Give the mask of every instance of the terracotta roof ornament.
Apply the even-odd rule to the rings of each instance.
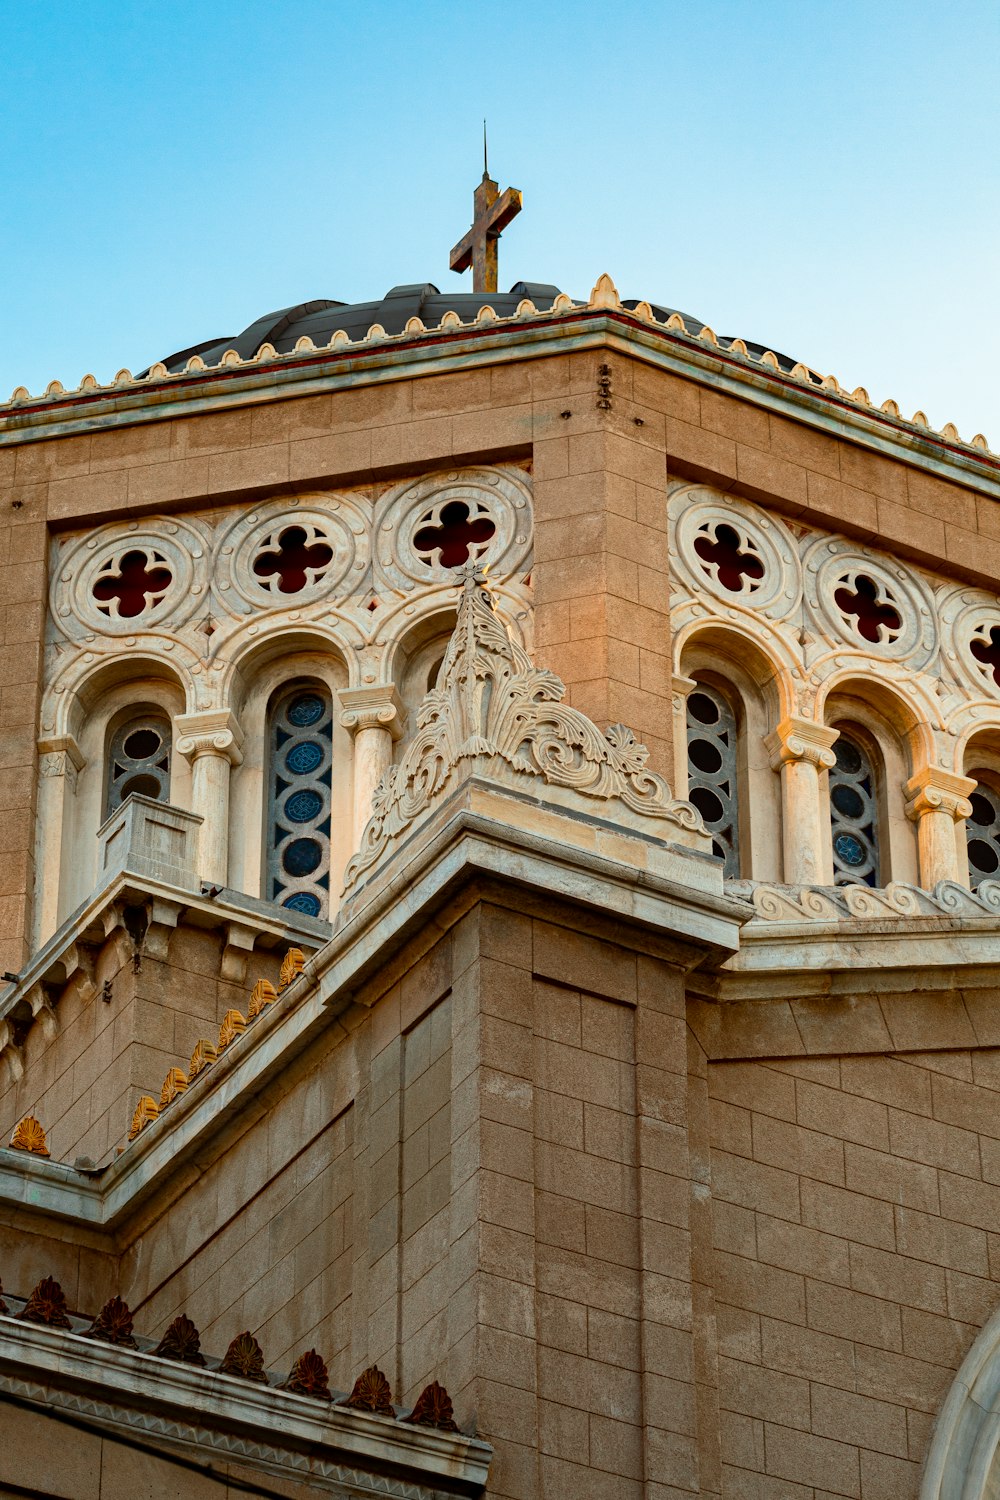
[[[27,1115],[18,1123],[13,1132],[10,1142],[11,1149],[20,1150],[46,1157],[50,1156],[45,1131],[37,1119],[32,1115]]]
[[[246,1026],[246,1019],[238,1009],[230,1008],[225,1014],[220,1029],[218,1043],[218,1051],[221,1052],[243,1032]]]
[[[133,1348],[137,1347],[133,1334],[133,1318],[127,1305],[120,1297],[115,1296],[106,1303],[85,1333],[86,1337],[98,1339],[108,1344]]]
[[[372,1413],[391,1416],[395,1415],[392,1399],[391,1388],[386,1377],[376,1365],[366,1369],[357,1379],[349,1396],[337,1403],[342,1406]]]
[[[65,1295],[59,1283],[50,1277],[44,1277],[35,1287],[31,1293],[26,1304],[18,1316],[21,1320],[61,1329],[71,1329],[71,1323],[68,1313]]]
[[[236,1336],[230,1344],[220,1366],[220,1371],[240,1378],[266,1383],[263,1354],[260,1345],[248,1330]]]
[[[297,978],[303,969],[305,961],[304,955],[299,948],[290,948],[286,953],[280,968],[278,992],[282,991]]]
[[[300,1356],[296,1361],[287,1379],[280,1388],[299,1394],[320,1399],[333,1400],[329,1385],[328,1366],[316,1350],[312,1349]]]
[[[403,1420],[414,1425],[430,1426],[444,1431],[457,1432],[458,1428],[454,1418],[453,1404],[446,1389],[435,1381],[424,1388],[417,1400],[410,1415]]]
[[[128,1141],[134,1140],[147,1125],[158,1117],[160,1108],[156,1100],[150,1095],[142,1095],[136,1107],[128,1135]]]
[[[259,978],[255,984],[251,992],[247,1016],[248,1021],[254,1020],[264,1009],[268,1005],[273,1004],[277,997],[277,992],[272,984],[265,979]]]
[[[200,1336],[193,1322],[186,1316],[181,1314],[172,1321],[157,1346],[152,1352],[163,1358],[199,1366],[205,1366],[205,1360],[200,1351]]]

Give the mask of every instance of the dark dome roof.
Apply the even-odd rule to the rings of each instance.
[[[410,318],[419,318],[429,329],[436,326],[447,311],[454,310],[464,322],[474,322],[480,308],[488,302],[500,318],[512,316],[521,300],[530,299],[541,311],[560,294],[560,288],[550,284],[519,281],[506,293],[472,293],[465,291],[443,294],[431,283],[394,286],[380,300],[351,304],[322,299],[297,304],[259,317],[239,334],[210,339],[174,353],[161,362],[174,374],[184,370],[191,356],[198,355],[209,365],[217,364],[226,351],[232,349],[244,359],[251,359],[262,345],[269,342],[279,354],[290,352],[301,337],[309,336],[318,349],[326,345],[337,330],[344,330],[353,342],[364,339],[372,325],[381,325],[389,336],[401,333]],[[704,325],[701,321],[680,313],[688,332],[697,337]],[[664,323],[675,310],[652,304],[653,315]],[[747,342],[747,351],[759,358],[767,346]],[[781,369],[790,370],[796,361],[777,353]],[[627,299],[622,304],[625,309],[635,309],[639,299]],[[720,337],[720,345],[727,346],[733,340]]]

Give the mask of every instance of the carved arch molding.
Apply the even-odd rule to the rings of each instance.
[[[533,521],[530,475],[516,466],[494,466],[445,471],[382,489],[308,493],[181,517],[164,516],[117,522],[58,540],[52,557],[43,733],[56,729],[60,692],[70,691],[104,659],[151,656],[186,680],[192,708],[207,708],[225,698],[231,663],[271,633],[310,629],[341,646],[353,687],[382,681],[395,647],[421,619],[458,602],[457,568],[470,561],[486,569],[506,612],[523,631],[527,628]]]
[[[936,1421],[922,1479],[919,1500],[998,1500],[1000,1493],[1000,1320],[998,1310],[984,1327],[962,1363]]]
[[[849,679],[882,682],[931,733],[939,763],[948,767],[960,759],[960,745],[978,728],[1000,728],[1000,597],[917,568],[884,551],[780,517],[735,494],[677,480],[669,488],[669,515],[672,568],[671,623],[677,673],[681,673],[685,644],[706,627],[726,627],[735,637],[754,642],[775,667],[786,712],[822,721],[825,697],[838,683]]]

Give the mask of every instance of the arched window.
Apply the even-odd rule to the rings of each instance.
[[[170,792],[171,727],[167,716],[151,713],[126,720],[112,736],[108,750],[105,792],[105,817],[115,811],[129,795],[136,793],[158,800],[168,801]]]
[[[972,811],[965,824],[971,888],[976,889],[982,881],[1000,877],[1000,796],[991,784],[983,778],[982,773],[973,772],[979,784],[970,797]]]
[[[878,837],[878,816],[875,780],[871,759],[860,741],[842,730],[833,748],[837,760],[829,775],[834,880],[837,885],[864,884],[874,887],[881,885]]]
[[[716,690],[700,682],[687,698],[688,797],[701,813],[713,841],[713,852],[724,861],[725,878],[740,878],[737,775],[737,725],[735,715],[727,700]]]
[[[273,701],[270,712],[269,810],[266,872],[267,897],[283,906],[315,917],[329,914],[332,763],[332,697],[324,685],[301,683],[282,691]]]

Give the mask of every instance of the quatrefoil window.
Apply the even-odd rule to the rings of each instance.
[[[734,528],[726,524],[716,524],[712,534],[707,529],[694,540],[694,550],[702,561],[705,572],[716,579],[720,586],[733,593],[752,593],[758,588],[765,572],[764,565],[752,541],[744,540]]]
[[[424,517],[420,528],[414,535],[413,544],[416,551],[425,555],[427,560],[447,569],[460,567],[472,558],[481,556],[489,540],[495,535],[496,525],[488,515],[481,514],[473,519],[468,503],[454,499],[442,507],[436,524],[433,524],[433,511]]]
[[[874,580],[865,574],[843,576],[834,594],[834,601],[846,620],[865,641],[875,644],[894,642],[902,630],[902,619],[888,592],[882,590]]]
[[[333,548],[314,532],[310,535],[302,525],[283,528],[276,538],[269,538],[253,562],[253,572],[265,589],[284,594],[296,594],[321,579],[333,560]]]
[[[136,549],[127,552],[119,558],[110,557],[103,565],[92,587],[92,593],[99,611],[110,618],[134,618],[153,608],[163,599],[173,580],[173,575],[163,556],[153,549]]]
[[[988,629],[982,628],[970,644],[971,655],[980,663],[984,676],[991,676],[996,684],[1000,686],[1000,627],[995,626]]]

